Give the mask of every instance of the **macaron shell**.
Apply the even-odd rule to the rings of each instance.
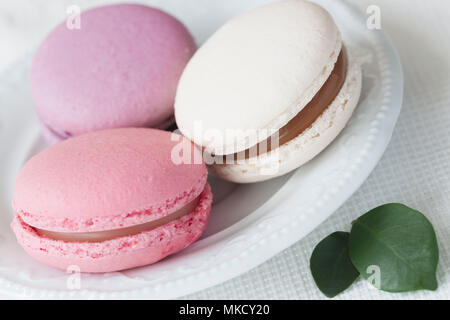
[[[224,179],[239,183],[249,183],[267,180],[287,173],[299,167],[317,155],[331,143],[346,125],[358,103],[361,90],[361,69],[357,60],[348,51],[348,69],[346,79],[338,95],[332,103],[314,123],[311,127],[306,130],[294,139],[278,147],[275,152],[264,154],[256,158],[251,158],[244,162],[232,164],[217,164],[211,166],[212,170],[218,175]]]
[[[182,71],[196,49],[195,42],[185,27],[178,20],[162,11],[147,6],[130,4],[120,4],[100,7],[81,12],[81,29],[69,29],[65,21],[53,30],[38,49],[34,58],[31,70],[31,87],[37,114],[45,126],[57,132],[66,132],[73,136],[92,131],[118,127],[159,127],[173,115],[173,105],[177,84]]]
[[[71,242],[57,241],[38,235],[32,228],[25,224],[17,216],[12,223],[12,228],[19,242],[29,255],[44,264],[65,270],[70,266],[78,266],[81,272],[92,272],[92,273],[117,271],[147,265],[158,261],[165,257],[181,250],[197,240],[205,229],[209,218],[212,200],[211,186],[206,185],[196,209],[192,212],[174,221],[150,231],[143,232],[133,236],[123,237],[97,243],[83,242]]]
[[[15,212],[27,223],[36,227],[53,231],[83,232],[107,230],[144,223],[157,219],[180,208],[197,197],[203,191],[207,177],[207,170],[199,150],[191,142],[177,134],[154,129],[138,128],[126,128],[100,131],[82,135],[63,141],[48,148],[33,157],[24,165],[17,178],[14,190],[13,205]],[[190,149],[194,160],[199,159],[198,163],[175,163],[172,152],[176,146]]]
[[[246,149],[252,145],[252,139],[265,140],[272,131],[255,132],[259,129],[272,129],[277,130],[283,126],[304,107],[321,87],[331,72],[341,49],[341,40],[339,31],[332,18],[326,10],[311,2],[296,0],[275,1],[276,2],[257,8],[231,20],[218,30],[196,53],[185,68],[179,83],[175,103],[175,115],[178,126],[182,133],[209,152],[217,155],[234,153]],[[225,136],[225,141],[207,139],[214,131]]]

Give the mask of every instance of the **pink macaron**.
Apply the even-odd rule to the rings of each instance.
[[[181,73],[196,49],[194,39],[180,21],[160,10],[143,5],[127,4],[119,4],[100,7],[82,12],[80,16],[64,22],[57,26],[47,37],[36,52],[31,69],[31,88],[37,115],[40,121],[44,136],[52,143],[87,132],[120,127],[149,127],[165,129],[174,123],[173,112],[174,97]]]
[[[206,227],[212,202],[212,193],[207,181],[207,171],[200,151],[188,140],[176,134],[155,129],[137,128],[124,128],[99,131],[78,136],[54,145],[31,158],[23,167],[17,178],[14,190],[13,206],[16,215],[11,225],[19,243],[30,256],[45,264],[61,269],[76,266],[83,272],[111,272],[151,264],[188,246],[198,239]]]

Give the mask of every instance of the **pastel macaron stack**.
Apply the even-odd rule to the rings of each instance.
[[[50,142],[58,142],[30,159],[19,173],[14,189],[13,206],[15,214],[12,227],[19,243],[30,256],[43,263],[61,269],[76,265],[83,272],[110,272],[151,264],[179,251],[196,241],[205,229],[210,215],[212,196],[206,165],[221,178],[238,183],[249,183],[267,180],[288,173],[315,157],[331,143],[346,125],[356,107],[361,89],[361,69],[350,48],[344,45],[338,28],[329,13],[316,4],[301,0],[282,0],[252,10],[227,22],[197,51],[194,41],[185,27],[173,17],[157,9],[139,5],[110,5],[81,13],[80,29],[70,29],[63,23],[51,33],[37,51],[31,70],[31,82],[36,111],[45,135]],[[183,135],[143,127],[167,128],[175,120]]]
[[[31,69],[31,88],[37,114],[44,134],[49,142],[54,143],[83,133],[117,127],[152,127],[165,129],[174,123],[173,112],[174,97],[179,78],[184,68],[196,49],[196,45],[188,30],[175,18],[160,10],[143,5],[125,4],[105,6],[83,11],[79,17],[79,23],[68,26],[67,22],[63,22],[48,35],[36,52]]]
[[[176,122],[181,132],[211,155],[211,168],[218,175],[227,180],[242,183],[262,181],[282,175],[297,168],[319,154],[344,128],[357,104],[361,88],[361,68],[349,49],[344,46],[339,30],[328,12],[316,4],[299,0],[286,0],[272,3],[250,11],[229,21],[207,40],[188,63],[180,80],[176,96],[175,109]]]
[[[176,134],[154,129],[136,128],[106,130],[82,135],[51,146],[33,157],[25,164],[17,179],[14,190],[13,207],[16,215],[11,225],[20,244],[30,256],[45,264],[65,270],[68,266],[78,266],[82,272],[106,272],[126,269],[153,263],[188,246],[200,237],[207,224],[212,201],[211,190],[207,182],[207,171],[199,150],[188,140]],[[175,148],[186,148],[197,161],[190,163],[180,163],[172,153]]]

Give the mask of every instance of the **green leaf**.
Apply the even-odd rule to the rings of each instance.
[[[334,232],[322,240],[314,249],[310,259],[310,268],[315,282],[319,289],[328,297],[332,298],[350,286],[359,275],[358,272],[352,264],[348,252],[348,245],[349,233],[345,232]]]
[[[432,225],[423,214],[402,204],[392,203],[380,206],[370,211],[354,221],[349,239],[349,252],[351,260],[362,276],[381,290],[392,292],[401,292],[425,289],[433,290],[437,289],[436,271],[439,255],[435,232]]]

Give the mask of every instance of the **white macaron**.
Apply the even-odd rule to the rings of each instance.
[[[282,175],[297,168],[321,152],[339,133],[345,126],[357,104],[361,89],[361,73],[360,66],[342,42],[338,28],[329,13],[317,4],[300,0],[284,0],[257,8],[231,20],[219,29],[196,53],[185,68],[178,86],[175,102],[175,118],[181,132],[204,149],[205,154],[215,156],[206,158],[214,172],[223,178],[234,182],[245,183],[261,181]]]

